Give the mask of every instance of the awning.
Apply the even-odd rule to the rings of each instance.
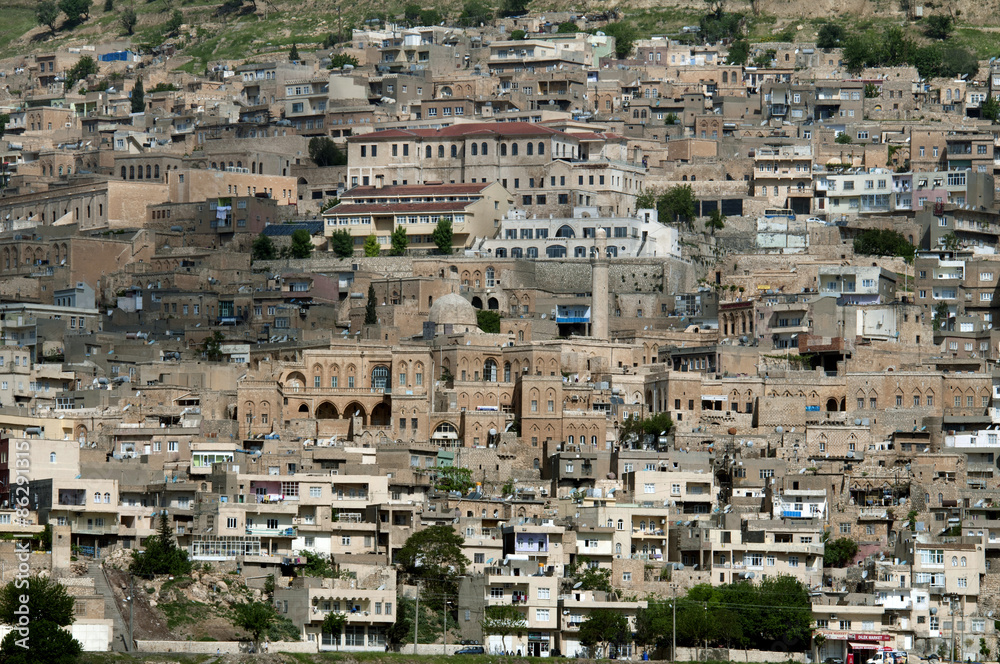
[[[877,643],[854,642],[850,642],[849,645],[851,649],[858,650],[878,650],[881,646]]]

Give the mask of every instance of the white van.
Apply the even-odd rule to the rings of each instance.
[[[873,657],[867,660],[867,664],[907,664],[907,653],[903,651],[893,650],[887,650],[883,651],[877,651],[873,656]]]

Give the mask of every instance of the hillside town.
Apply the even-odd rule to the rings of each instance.
[[[18,568],[17,543],[31,542],[30,569],[63,585],[76,603],[71,632],[85,650],[191,653],[369,651],[508,653],[514,655],[852,664],[1000,660],[1000,330],[993,327],[999,277],[1000,61],[978,61],[969,74],[932,76],[908,63],[857,64],[827,35],[793,29],[785,41],[698,40],[696,26],[669,37],[634,38],[617,29],[614,14],[531,13],[468,26],[370,24],[331,44],[215,61],[191,74],[169,43],[146,51],[125,40],[86,44],[0,60],[0,584],[11,582]],[[207,604],[263,603],[284,633],[231,630],[227,638],[182,631],[183,614]],[[146,565],[173,554],[184,574]]]

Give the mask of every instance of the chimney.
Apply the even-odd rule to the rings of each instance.
[[[375,190],[379,190],[383,188],[384,180],[384,175],[379,174],[375,176],[374,181]]]

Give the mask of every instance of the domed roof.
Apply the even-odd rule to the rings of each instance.
[[[478,327],[476,310],[469,301],[457,294],[452,293],[441,297],[434,302],[430,310],[428,320],[436,325],[470,326],[474,329]]]

